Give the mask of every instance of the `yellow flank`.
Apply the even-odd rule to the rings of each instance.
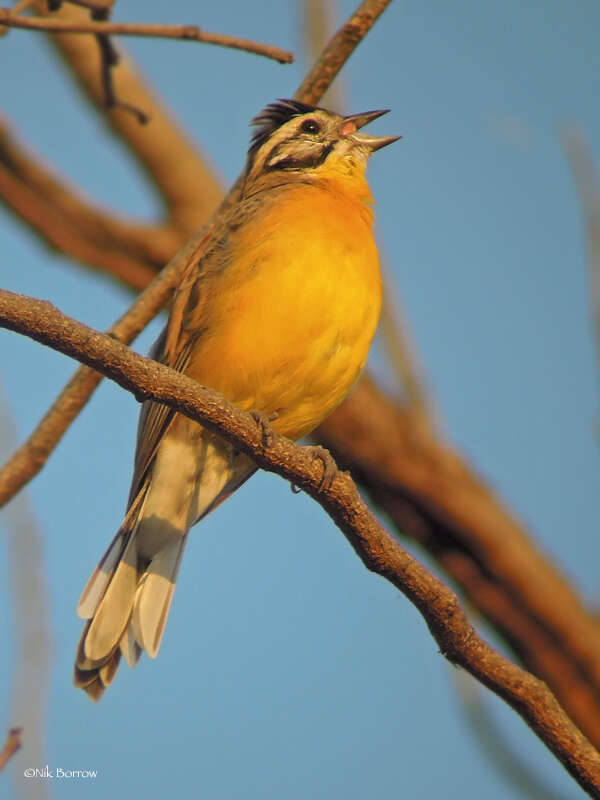
[[[230,261],[214,291],[213,301],[206,308],[205,331],[198,339],[186,373],[222,394],[244,409],[279,414],[272,427],[294,440],[308,433],[339,404],[352,387],[364,364],[380,312],[381,282],[378,258],[372,235],[372,201],[362,165],[346,159],[330,160],[319,172],[315,182],[285,184],[237,233]]]

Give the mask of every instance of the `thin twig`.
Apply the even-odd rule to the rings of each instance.
[[[133,104],[122,100],[118,98],[114,86],[113,71],[119,62],[119,55],[109,36],[104,33],[97,33],[95,37],[99,48],[101,65],[100,71],[106,109],[120,108],[133,115],[141,125],[146,125],[150,120],[149,115],[144,111]],[[91,13],[97,14],[96,19],[101,15],[106,16],[111,12],[102,10]]]
[[[269,45],[238,37],[204,31],[196,25],[172,25],[147,23],[81,22],[60,19],[13,16],[10,9],[0,8],[0,24],[18,28],[56,33],[70,33],[112,35],[121,35],[166,38],[210,44],[236,49],[273,59],[281,63],[291,63],[295,60],[293,54],[276,46]]]
[[[544,682],[510,662],[483,640],[469,623],[455,594],[401,547],[383,528],[361,499],[348,473],[338,471],[330,484],[323,486],[321,462],[308,450],[273,432],[267,445],[252,416],[230,404],[218,393],[205,389],[189,378],[163,365],[138,355],[117,341],[67,317],[47,302],[0,291],[0,324],[74,358],[103,373],[135,396],[139,401],[151,399],[169,406],[204,425],[251,457],[259,467],[278,474],[304,490],[320,504],[342,531],[367,568],[390,581],[416,606],[424,618],[442,653],[453,664],[463,667],[517,711],[586,792],[600,799],[600,755],[571,721]]]
[[[9,730],[7,738],[3,748],[0,754],[0,771],[2,771],[10,759],[21,747],[21,740],[22,728],[18,727],[14,727]]]
[[[12,15],[17,15],[19,14],[31,6],[36,0],[21,0],[9,9]]]

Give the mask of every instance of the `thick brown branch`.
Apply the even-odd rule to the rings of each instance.
[[[470,625],[455,594],[411,556],[385,531],[362,501],[349,475],[338,471],[333,481],[323,488],[321,462],[307,450],[274,433],[266,447],[263,434],[251,416],[231,405],[221,396],[200,386],[190,379],[158,363],[139,356],[117,341],[67,317],[49,303],[0,291],[0,319],[3,326],[31,337],[102,372],[141,400],[150,398],[174,408],[219,434],[254,459],[259,467],[276,473],[302,488],[318,501],[342,531],[367,568],[389,580],[411,600],[422,614],[445,657],[452,663],[463,667],[515,709],[584,789],[592,796],[600,798],[600,756],[567,716],[545,684],[506,659],[485,642]]]
[[[25,149],[0,118],[0,200],[48,246],[70,257],[88,267],[94,267],[116,278],[126,285],[137,290],[144,289],[183,242],[185,234],[170,224],[147,225],[113,216],[110,211],[96,207],[58,175]]]
[[[0,24],[10,27],[56,33],[67,33],[111,35],[120,35],[167,38],[213,44],[264,56],[282,63],[290,63],[294,61],[293,53],[277,47],[234,36],[204,31],[196,25],[176,25],[141,23],[74,21],[51,18],[41,18],[17,16],[11,13],[11,9],[0,8]]]

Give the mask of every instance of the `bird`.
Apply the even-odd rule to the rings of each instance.
[[[280,434],[297,441],[315,429],[348,395],[364,366],[379,319],[382,296],[382,283],[377,249],[373,235],[374,203],[364,172],[370,155],[401,137],[369,135],[358,131],[388,111],[380,110],[346,116],[298,101],[285,99],[270,103],[251,121],[254,127],[238,199],[217,218],[201,260],[185,271],[172,301],[168,322],[150,352],[152,358],[217,391]],[[76,611],[85,621],[75,658],[74,683],[96,701],[113,681],[122,656],[133,667],[143,652],[154,659],[160,647],[189,530],[248,480],[258,469],[249,457],[199,424],[161,404],[146,400],[140,412],[132,482],[126,514],[117,533],[84,588]]]

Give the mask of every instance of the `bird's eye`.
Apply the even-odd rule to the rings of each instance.
[[[307,119],[302,122],[301,131],[306,133],[313,134],[317,134],[320,130],[320,126],[316,120],[312,119]]]

